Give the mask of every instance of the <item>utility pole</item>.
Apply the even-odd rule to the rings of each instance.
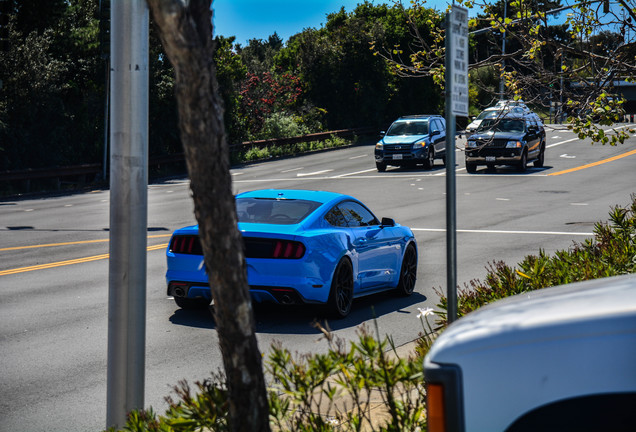
[[[149,13],[145,0],[112,1],[110,36],[111,79],[110,134],[111,149],[110,166],[110,248],[109,275],[107,405],[106,428],[125,426],[128,411],[144,408],[146,292],[147,216],[148,106],[149,60]]]
[[[500,100],[505,100],[505,80],[503,74],[505,71],[505,66],[506,44],[506,29],[507,25],[506,21],[507,17],[507,12],[508,0],[504,0],[504,22],[503,26],[502,47],[502,52],[501,71],[499,91],[500,95]]]

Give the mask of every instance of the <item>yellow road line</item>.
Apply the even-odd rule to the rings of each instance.
[[[596,166],[609,162],[623,158],[631,155],[636,154],[636,150],[633,150],[626,153],[592,163],[577,167],[557,172],[548,174],[548,176],[553,176],[565,174],[577,171]]]
[[[57,243],[36,245],[22,246],[4,248],[0,248],[0,252],[5,251],[9,251],[27,249],[31,249],[49,247],[63,246],[84,244],[97,243],[109,242],[109,239],[98,239],[96,240],[89,240],[69,242]],[[168,237],[172,234],[161,234],[159,235],[153,235],[147,237],[149,238],[159,238]]]
[[[0,271],[0,276],[22,273],[32,271],[52,268],[75,264],[90,262],[109,258],[109,254],[102,254],[93,256],[68,260],[25,267],[11,269]],[[160,244],[147,247],[147,251],[150,251],[164,249],[169,245],[167,244]]]

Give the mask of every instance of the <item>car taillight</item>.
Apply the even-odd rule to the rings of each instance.
[[[280,239],[244,237],[245,253],[246,258],[262,258],[285,259],[299,259],[303,257],[306,251],[306,248],[303,243],[297,241]]]
[[[247,258],[265,258],[288,259],[299,259],[303,257],[306,251],[304,244],[297,241],[277,239],[253,238],[243,238],[245,247],[245,254]],[[170,252],[180,254],[199,255],[203,255],[202,247],[198,235],[175,235],[172,239],[169,248]]]
[[[427,399],[427,423],[429,432],[446,432],[445,412],[444,401],[444,385],[428,383],[427,386],[427,391],[426,395]]]
[[[177,235],[172,238],[170,245],[170,251],[174,253],[196,255],[201,255],[203,254],[201,245],[198,236],[194,235]]]
[[[272,257],[277,258],[296,259],[300,258],[304,255],[305,251],[305,247],[302,243],[294,241],[277,240],[274,247]]]

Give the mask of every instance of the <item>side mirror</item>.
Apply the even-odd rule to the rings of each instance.
[[[394,219],[390,218],[383,217],[381,220],[381,226],[384,227],[391,227],[395,226],[395,222]]]

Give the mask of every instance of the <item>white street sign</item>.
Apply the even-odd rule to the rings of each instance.
[[[450,84],[450,89],[452,97],[451,109],[454,116],[468,116],[468,108],[469,104],[468,95],[468,9],[456,5],[452,5],[450,16],[451,23],[450,28],[450,45],[450,53],[446,53],[451,57],[450,68],[450,74],[452,81]]]

